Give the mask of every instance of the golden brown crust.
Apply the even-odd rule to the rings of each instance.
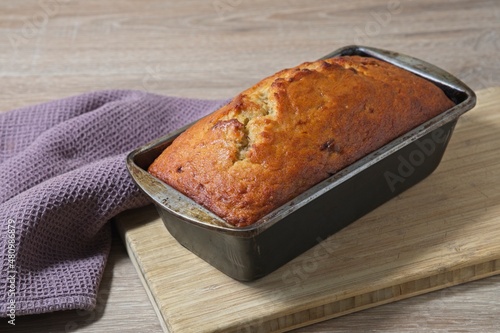
[[[206,207],[234,226],[247,226],[317,183],[397,137],[454,105],[435,85],[406,71],[376,59],[353,56],[335,58],[302,64],[294,68],[281,71],[243,92],[222,108],[199,121],[176,139],[149,168],[149,172]]]

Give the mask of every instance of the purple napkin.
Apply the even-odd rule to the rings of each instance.
[[[95,306],[97,292],[110,247],[111,237],[108,220],[122,211],[148,204],[147,198],[136,188],[126,172],[125,157],[129,151],[207,114],[221,106],[225,102],[174,98],[136,91],[100,91],[6,112],[0,114],[0,317],[74,309],[90,310]]]

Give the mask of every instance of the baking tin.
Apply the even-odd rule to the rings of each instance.
[[[240,228],[234,227],[184,195],[147,173],[147,168],[153,161],[186,127],[132,151],[127,158],[127,167],[134,181],[153,201],[167,229],[178,242],[222,272],[237,280],[248,281],[263,277],[359,218],[422,180],[432,173],[440,162],[459,116],[474,107],[476,99],[474,92],[457,78],[439,68],[418,59],[398,53],[364,46],[347,46],[329,54],[321,59],[344,55],[357,55],[376,58],[388,62],[425,78],[441,88],[449,98],[455,102],[455,106],[364,157],[285,204],[250,226]]]

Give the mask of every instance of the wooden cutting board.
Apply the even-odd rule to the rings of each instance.
[[[266,277],[250,283],[238,282],[224,275],[181,246],[171,237],[152,207],[125,212],[117,218],[116,223],[126,243],[128,250],[165,330],[171,332],[281,332],[368,308],[500,273],[500,87],[479,91],[478,105],[460,119],[441,164],[430,177],[331,237]]]

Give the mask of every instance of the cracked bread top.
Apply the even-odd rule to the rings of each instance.
[[[196,123],[177,138],[149,167],[149,172],[215,213],[231,224],[239,227],[251,224],[319,182],[406,132],[454,105],[439,88],[423,78],[379,60],[356,56],[347,56],[305,63],[293,68],[283,70],[265,79],[238,95],[229,103]]]

